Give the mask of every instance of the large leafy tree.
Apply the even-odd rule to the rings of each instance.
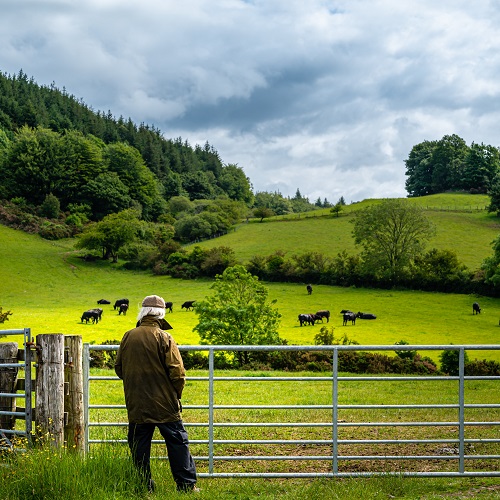
[[[354,225],[353,234],[356,244],[362,247],[362,257],[367,267],[373,275],[388,278],[396,283],[401,276],[404,270],[415,256],[419,254],[425,246],[426,241],[433,233],[433,227],[430,221],[426,218],[421,209],[405,200],[395,199],[387,199],[378,204],[357,212],[353,221]]]
[[[498,148],[488,145],[472,143],[465,159],[465,164],[462,181],[463,188],[478,193],[486,193],[492,184],[492,182],[500,168],[500,156]]]
[[[28,127],[22,127],[17,133],[0,166],[0,174],[8,198],[17,197],[23,197],[36,205],[41,204],[47,194],[52,193],[57,196],[62,184],[63,170],[60,164],[61,152],[60,143],[58,134],[43,128],[32,129]]]
[[[436,141],[425,141],[414,146],[410,152],[408,159],[405,160],[407,180],[405,184],[409,196],[423,196],[431,193],[431,189],[432,181],[433,165],[431,161],[433,151],[436,145]]]
[[[90,224],[80,236],[76,244],[77,248],[101,251],[103,259],[112,259],[113,263],[118,261],[118,252],[123,246],[136,240],[142,225],[135,210],[129,209],[115,214],[111,214],[105,217],[99,222]]]
[[[196,311],[199,317],[199,321],[194,330],[198,332],[202,344],[243,345],[267,345],[280,343],[278,329],[281,315],[274,306],[276,300],[268,302],[268,290],[256,277],[251,275],[243,266],[237,265],[227,268],[221,275],[217,275],[214,284],[210,287],[215,293],[197,304]],[[237,355],[240,365],[248,361],[247,352],[238,352]]]

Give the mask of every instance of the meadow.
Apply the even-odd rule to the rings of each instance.
[[[155,293],[174,303],[173,313],[167,313],[167,318],[174,328],[173,333],[179,344],[199,345],[199,337],[193,330],[197,322],[197,313],[179,309],[184,300],[201,300],[210,294],[211,279],[181,280],[145,272],[125,271],[120,265],[101,261],[87,262],[80,259],[74,251],[74,240],[49,241],[0,225],[0,306],[13,312],[4,328],[31,328],[33,337],[40,333],[59,333],[81,335],[85,342],[99,343],[109,340],[120,340],[124,332],[135,325],[135,318],[143,296]],[[363,345],[393,344],[401,340],[414,344],[497,344],[500,333],[500,302],[495,298],[427,292],[315,286],[312,295],[307,294],[305,284],[285,283],[267,283],[270,299],[276,299],[281,318],[280,336],[292,344],[313,344],[321,325],[299,327],[298,314],[327,309],[331,311],[330,323],[323,324],[333,328],[336,337],[344,334]],[[201,246],[231,245],[244,263],[244,253],[268,255],[273,244],[297,252],[309,250],[328,251],[329,256],[351,244],[349,216],[355,209],[376,201],[368,200],[362,203],[345,207],[346,215],[338,218],[318,217],[300,220],[243,224],[226,236],[200,243]],[[437,221],[436,245],[455,250],[460,259],[476,268],[492,252],[491,242],[498,234],[498,219],[484,211],[448,211],[445,207],[456,206],[468,207],[483,200],[469,195],[436,195],[425,200],[435,208],[427,213]],[[124,297],[130,298],[130,308],[127,316],[119,315],[111,305],[105,305],[102,321],[97,324],[82,323],[80,318],[83,311],[97,306],[97,300],[103,298],[112,301]],[[355,325],[342,326],[341,309],[374,313],[377,320],[358,320]],[[480,315],[472,315],[472,304],[478,300],[483,308]],[[477,353],[480,358],[490,359],[494,353]],[[344,228],[338,232],[330,228],[341,224]],[[421,198],[410,201],[423,203]],[[311,248],[312,243],[322,246]]]
[[[154,293],[174,302],[174,311],[166,317],[174,328],[172,333],[179,344],[198,345],[200,340],[193,329],[197,322],[196,312],[179,310],[184,300],[201,300],[210,292],[211,280],[179,280],[144,272],[125,271],[121,266],[99,261],[86,263],[75,254],[71,240],[53,242],[0,226],[0,306],[13,312],[2,329],[31,328],[33,337],[41,333],[81,334],[84,342],[100,343],[107,340],[120,340],[125,331],[135,326],[135,317],[143,297]],[[363,345],[391,345],[400,340],[415,344],[497,344],[500,332],[500,303],[497,299],[467,295],[315,286],[312,295],[307,295],[305,284],[267,283],[270,299],[276,299],[281,318],[280,336],[292,344],[309,345],[322,325],[299,327],[297,315],[327,308],[333,313],[327,327],[333,327],[336,337],[344,334]],[[2,499],[49,498],[115,499],[144,498],[129,462],[126,446],[95,447],[90,461],[66,451],[36,450],[23,456],[4,459],[0,468],[0,491]],[[358,479],[265,480],[238,478],[201,479],[199,498],[339,499],[382,498],[497,498],[500,490],[499,478],[409,478],[384,476]],[[267,255],[278,249],[294,253],[317,251],[330,255],[342,250],[355,251],[350,234],[352,211],[375,200],[347,207],[341,217],[302,217],[297,220],[242,224],[227,236],[199,243],[203,246],[232,245],[242,262],[256,254]],[[491,242],[498,234],[498,219],[485,211],[455,209],[482,202],[480,198],[442,196],[415,199],[415,203],[429,202],[429,213],[439,230],[430,246],[454,249],[462,261],[474,270],[491,252]],[[434,398],[447,402],[457,392],[452,383],[439,391],[424,384],[416,391],[413,383],[385,387],[384,398],[378,390],[366,391],[366,386],[354,383],[342,392],[342,401],[352,404],[378,402],[389,404],[393,397],[416,403]],[[245,384],[244,397],[249,404],[261,402],[264,395],[285,404],[295,397],[306,405],[328,400],[329,385],[314,391],[289,391],[280,384],[264,390]],[[79,318],[84,310],[97,306],[97,299],[105,298],[112,301],[129,297],[131,306],[127,316],[119,316],[111,305],[104,306],[103,320],[96,325],[82,323]],[[184,420],[189,424],[203,419],[202,411],[190,410],[188,406],[205,402],[206,391],[201,382],[187,381]],[[152,497],[184,497],[175,493],[167,462],[156,461],[152,464],[159,491]],[[93,403],[121,404],[124,399],[119,381],[91,388]],[[488,382],[481,384],[468,382],[471,396],[466,402],[497,403],[498,391]],[[358,320],[355,325],[342,326],[340,309],[376,313],[376,321]],[[219,397],[228,404],[242,404],[242,395],[238,387],[228,384]],[[122,410],[116,413],[94,412],[93,421],[126,420]],[[375,419],[367,410],[352,415],[345,410],[342,419]],[[287,415],[290,422],[299,419],[323,419],[323,414]],[[386,412],[380,418],[419,418],[417,411],[403,417]],[[494,353],[473,351],[468,356],[493,359]],[[483,308],[480,315],[472,315],[472,304],[478,300]],[[248,411],[239,415],[219,418],[249,419]],[[195,429],[191,429],[192,439],[203,435]],[[271,413],[269,419],[284,418]],[[191,370],[188,376],[202,374]],[[484,415],[476,412],[475,418],[481,419]],[[437,359],[436,353],[425,353]],[[200,472],[207,466],[200,463]]]

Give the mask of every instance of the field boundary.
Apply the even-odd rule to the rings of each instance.
[[[206,463],[206,471],[200,472],[199,477],[271,477],[275,478],[324,477],[353,477],[381,475],[471,477],[500,477],[500,463],[498,430],[500,426],[500,400],[492,404],[476,403],[466,404],[466,381],[500,383],[500,376],[465,376],[465,350],[500,350],[500,345],[452,345],[438,346],[412,345],[398,346],[398,350],[458,350],[459,376],[343,376],[338,373],[338,355],[343,351],[394,351],[394,346],[351,346],[178,346],[183,351],[199,351],[208,354],[209,366],[206,376],[188,377],[188,381],[206,383],[207,403],[184,405],[184,414],[201,411],[207,418],[201,422],[185,422],[186,426],[206,431],[206,439],[191,439],[190,445],[203,447],[207,454],[194,456],[196,461]],[[214,355],[222,351],[331,351],[333,368],[328,376],[305,377],[295,373],[285,376],[215,376]],[[244,385],[262,383],[264,392],[267,384],[278,381],[290,383],[305,382],[309,384],[325,383],[330,385],[331,399],[328,404],[298,404],[290,405],[218,404],[216,386],[222,382],[232,382]],[[340,384],[352,382],[365,383],[368,391],[373,390],[373,383],[402,382],[431,382],[436,385],[435,394],[439,399],[439,384],[448,381],[456,382],[456,398],[452,403],[408,404],[406,400],[398,404],[343,404],[339,402]],[[126,421],[114,422],[90,421],[91,412],[103,410],[125,410],[125,405],[90,404],[91,382],[119,380],[112,376],[91,376],[90,369],[90,351],[115,351],[118,346],[84,344],[83,357],[85,423],[86,450],[97,444],[126,443],[125,439],[108,439],[91,437],[91,429],[127,427]],[[329,420],[321,422],[259,421],[234,422],[222,414],[235,411],[250,413],[256,411],[265,415],[267,411],[322,412],[330,415]],[[382,429],[396,429],[408,426],[413,429],[431,429],[436,435],[431,438],[416,437],[411,439],[389,438],[342,439],[340,433],[350,428],[362,429],[376,435]],[[415,410],[423,412],[430,418],[413,421],[393,419],[374,421],[342,421],[338,412],[345,411],[367,411],[374,416],[379,409],[383,412]],[[312,436],[263,439],[254,433],[243,439],[218,439],[219,430],[228,428],[253,429],[262,432],[272,429],[276,434],[285,429],[294,431],[304,430]],[[286,452],[276,454],[254,454],[249,450],[256,445],[262,450],[272,450],[276,445]],[[269,472],[268,463],[287,463],[285,467],[294,470]],[[440,444],[439,453],[409,453],[423,445],[425,449],[435,449]],[[359,446],[364,451],[356,454],[342,454],[344,449],[350,450]],[[467,415],[479,411],[484,419],[467,420]],[[248,466],[252,470],[258,464],[262,465],[263,471],[240,472]],[[435,410],[453,418],[435,419]],[[230,463],[240,464],[237,469],[227,470]],[[324,431],[319,439],[313,434],[320,429]],[[399,445],[403,452],[392,453]],[[302,463],[306,463],[308,472],[303,472]],[[476,453],[475,447],[483,448],[484,452]],[[373,453],[374,449],[381,449],[381,453]]]

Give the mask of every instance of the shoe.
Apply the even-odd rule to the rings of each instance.
[[[177,489],[179,492],[188,493],[195,492],[193,493],[198,493],[200,492],[200,488],[194,485],[187,484],[177,488]]]

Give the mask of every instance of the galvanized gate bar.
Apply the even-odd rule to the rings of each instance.
[[[8,411],[0,411],[0,414],[16,416],[25,420],[24,430],[14,429],[0,429],[0,432],[4,434],[25,436],[27,440],[27,444],[31,445],[32,425],[32,363],[31,340],[31,331],[29,327],[22,329],[0,330],[0,336],[19,335],[23,335],[24,359],[22,362],[14,363],[0,363],[0,366],[6,368],[15,368],[23,370],[25,379],[24,390],[24,394],[20,393],[0,393],[0,397],[15,398],[24,398],[24,411],[18,411],[14,412]]]
[[[208,381],[208,404],[198,404],[184,405],[184,409],[208,410],[208,423],[185,423],[186,427],[204,427],[208,429],[208,439],[194,439],[189,442],[208,446],[208,456],[197,456],[195,460],[208,460],[208,473],[199,473],[200,477],[364,477],[389,474],[374,472],[338,472],[338,462],[348,460],[428,460],[457,461],[457,471],[429,472],[396,472],[392,473],[403,476],[442,477],[500,477],[500,470],[466,472],[464,460],[500,460],[500,454],[465,455],[465,445],[469,443],[499,443],[500,439],[466,439],[465,432],[466,426],[499,426],[500,421],[465,421],[465,409],[500,409],[500,404],[465,404],[465,380],[485,380],[500,381],[500,376],[465,376],[465,350],[500,350],[500,345],[397,346],[397,350],[459,350],[459,376],[420,376],[384,377],[380,376],[342,377],[338,375],[338,350],[377,351],[395,351],[394,346],[179,346],[180,350],[208,352],[209,366],[208,377],[188,377],[188,380]],[[214,352],[219,351],[332,351],[332,375],[328,377],[293,377],[238,377],[224,376],[218,377],[214,375]],[[354,405],[338,404],[339,382],[385,381],[458,381],[457,403],[448,404]],[[332,381],[332,403],[327,405],[237,405],[215,404],[215,383],[221,381],[265,382],[270,381]],[[214,410],[267,409],[331,409],[333,422],[308,423],[272,422],[239,423],[214,422]],[[332,471],[327,473],[215,473],[214,468],[216,460],[329,460],[332,465]],[[457,409],[457,421],[419,422],[338,422],[338,411],[342,409],[356,410],[371,409]],[[359,439],[339,439],[338,431],[341,427],[365,427],[429,426],[438,427],[453,426],[458,428],[458,437],[454,439],[391,439],[381,440]],[[332,440],[240,439],[214,439],[214,429],[224,427],[332,427]],[[459,453],[448,455],[338,455],[338,446],[343,444],[364,445],[401,444],[413,444],[445,443],[457,446]],[[237,456],[215,455],[215,445],[248,444],[258,445],[293,444],[331,445],[332,455],[297,456],[293,455]],[[127,426],[122,422],[89,422],[88,417],[90,409],[124,409],[125,405],[89,405],[89,386],[91,380],[117,380],[118,377],[90,376],[89,365],[89,350],[116,350],[118,346],[87,346],[84,364],[87,368],[85,397],[86,409],[86,437],[91,426]],[[93,443],[127,443],[126,439],[111,440],[99,439],[87,439],[87,448]],[[153,443],[162,444],[163,440],[153,440]]]

